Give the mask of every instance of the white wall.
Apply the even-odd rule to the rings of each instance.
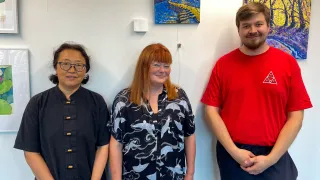
[[[235,13],[243,0],[231,0],[227,1],[215,0],[201,0],[201,23],[197,25],[153,25],[153,0],[75,0],[19,0],[20,35],[6,35],[0,34],[0,47],[27,47],[30,51],[30,75],[32,96],[53,86],[47,78],[52,71],[51,64],[53,49],[63,42],[72,40],[83,44],[88,48],[93,60],[89,83],[87,87],[102,94],[110,105],[117,92],[128,85],[131,79],[136,61],[141,50],[148,44],[154,42],[161,42],[170,49],[174,57],[172,77],[173,81],[181,85],[186,91],[191,101],[196,117],[197,152],[195,180],[217,180],[214,148],[214,140],[203,123],[202,112],[202,107],[199,101],[210,73],[212,66],[217,58],[238,46],[239,42],[235,25]],[[320,145],[319,141],[320,113],[320,81],[316,79],[320,74],[320,63],[317,46],[320,41],[320,20],[320,4],[319,0],[312,0],[312,14],[308,55],[307,61],[300,62],[306,86],[315,107],[305,112],[305,123],[298,137],[290,149],[293,158],[299,170],[299,180],[313,180],[320,179],[318,172],[320,168]],[[0,133],[0,180],[4,179],[17,180],[32,179],[32,173],[25,162],[22,152],[12,148],[17,133]],[[135,17],[149,18],[149,32],[142,34],[137,34],[132,31],[132,20]],[[176,45],[178,37],[182,44],[179,61]]]

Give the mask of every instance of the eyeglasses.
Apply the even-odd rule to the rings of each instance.
[[[152,67],[157,70],[161,69],[159,68],[162,67],[166,70],[169,70],[170,68],[170,64],[160,63],[152,63],[151,66]]]
[[[86,70],[86,64],[76,63],[78,64],[72,64],[68,62],[58,62],[58,65],[59,63],[61,69],[65,71],[67,71],[71,69],[71,67],[74,67],[77,72],[80,72],[84,70],[85,68]]]

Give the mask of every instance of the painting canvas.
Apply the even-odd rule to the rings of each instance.
[[[302,60],[307,58],[307,54],[309,31],[310,24],[311,6],[311,0],[244,0],[244,4],[251,2],[258,2],[263,3],[270,8],[271,14],[271,21],[270,23],[271,31],[267,39],[267,43],[270,45],[283,50],[283,51],[287,52],[296,58]]]
[[[13,131],[14,132],[18,130],[24,110],[26,106],[30,99],[29,73],[28,49],[0,49],[0,131],[3,132]]]
[[[200,0],[154,0],[155,18],[155,23],[158,24],[195,24],[200,23]]]
[[[12,74],[12,66],[10,65],[8,66],[0,66],[0,115],[8,115],[12,114],[13,100],[13,93]]]
[[[18,33],[18,27],[17,4],[17,0],[0,0],[0,33]]]

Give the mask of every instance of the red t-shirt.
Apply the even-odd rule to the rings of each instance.
[[[311,102],[306,90],[301,76],[301,72],[297,62],[292,56],[276,48],[270,47],[265,53],[254,56],[250,56],[246,55],[237,49],[220,58],[213,69],[209,82],[201,100],[205,104],[220,108],[220,114],[226,126],[231,137],[234,142],[253,145],[270,146],[274,145],[282,128],[286,122],[288,112],[306,109],[312,107]]]

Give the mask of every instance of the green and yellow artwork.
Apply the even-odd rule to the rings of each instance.
[[[0,65],[0,115],[9,115],[13,113],[12,111],[13,101],[13,92],[12,73],[12,66],[10,65]]]
[[[307,54],[308,42],[310,22],[311,10],[311,0],[244,0],[243,3],[246,4],[250,2],[259,2],[265,4],[270,10],[270,15],[271,19],[270,26],[271,31],[267,39],[267,43],[272,46],[280,49],[292,55],[297,59],[307,59]]]

